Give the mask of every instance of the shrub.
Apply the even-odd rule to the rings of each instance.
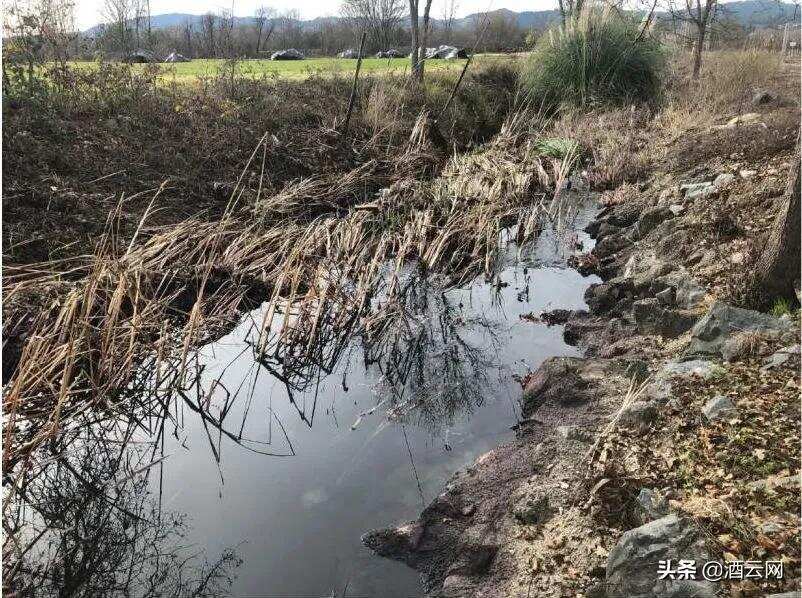
[[[543,36],[529,59],[522,76],[524,91],[533,102],[542,103],[548,108],[557,108],[562,105],[581,106],[604,104],[621,104],[636,101],[656,102],[660,95],[664,60],[660,44],[646,34],[642,34],[639,24],[608,11],[586,10],[581,15]]]

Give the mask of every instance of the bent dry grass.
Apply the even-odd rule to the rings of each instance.
[[[386,297],[382,308],[392,313],[401,271],[412,264],[426,272],[439,274],[450,286],[466,282],[483,273],[492,276],[502,251],[500,232],[514,225],[519,245],[535,237],[552,207],[552,194],[570,168],[571,159],[543,158],[535,141],[539,120],[525,109],[510,117],[495,140],[475,152],[448,157],[431,140],[434,124],[425,111],[418,118],[402,156],[391,162],[370,161],[342,175],[321,175],[300,180],[271,195],[257,193],[251,204],[237,185],[221,218],[215,221],[192,220],[148,230],[147,219],[160,206],[157,192],[132,238],[127,244],[115,235],[119,213],[113,214],[97,253],[72,260],[69,277],[50,263],[6,268],[7,298],[49,285],[59,285],[58,299],[35,315],[29,336],[3,398],[6,414],[5,472],[26,464],[40,446],[59,435],[72,418],[88,410],[117,410],[134,373],[145,365],[159,373],[168,362],[177,385],[182,383],[193,350],[205,341],[206,330],[232,322],[253,297],[268,299],[262,329],[262,352],[266,351],[273,318],[283,318],[278,340],[310,355],[320,336],[337,327],[368,326],[375,329],[381,316],[362,321],[368,303],[381,287]],[[267,135],[252,153],[250,162],[258,164],[267,148]],[[14,327],[15,313],[4,324]]]

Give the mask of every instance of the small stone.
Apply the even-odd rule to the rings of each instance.
[[[513,514],[520,523],[532,525],[541,523],[547,519],[550,513],[549,497],[545,488],[541,487],[534,487],[525,492],[515,504],[513,508]]]
[[[746,113],[732,118],[728,121],[727,126],[730,127],[734,127],[740,124],[753,123],[757,121],[761,118],[761,113]]]
[[[758,90],[753,94],[752,101],[752,105],[759,106],[770,103],[776,99],[775,95],[770,92],[766,90]]]
[[[655,294],[655,296],[661,304],[668,306],[673,305],[675,300],[675,288],[669,287]]]
[[[558,435],[567,440],[572,440],[585,441],[588,437],[587,432],[577,426],[569,425],[563,425],[556,428]]]
[[[737,265],[743,263],[745,258],[743,252],[734,252],[729,258],[730,262]]]
[[[673,204],[669,206],[669,210],[675,215],[673,216],[677,216],[684,212],[685,208],[683,205],[677,204]]]
[[[655,405],[649,402],[643,401],[636,401],[623,410],[620,416],[619,423],[624,427],[632,429],[641,434],[646,433],[657,418],[657,410]]]
[[[735,414],[737,412],[737,408],[729,398],[722,395],[718,395],[709,400],[702,409],[702,411],[707,420],[713,422]]]
[[[684,198],[687,200],[691,200],[705,198],[715,194],[719,190],[710,182],[704,182],[700,183],[696,183],[684,185],[680,187],[684,192]]]
[[[716,177],[712,185],[718,189],[723,189],[729,186],[735,179],[735,175],[728,173],[722,173]]]
[[[783,531],[783,527],[774,522],[766,522],[760,525],[760,531],[765,534],[775,534]]]
[[[475,512],[475,505],[471,504],[464,507],[463,506],[462,512],[461,510],[463,516],[468,517],[472,516]]]
[[[757,174],[757,170],[752,170],[744,169],[739,171],[740,176],[744,179],[749,179],[753,177]]]

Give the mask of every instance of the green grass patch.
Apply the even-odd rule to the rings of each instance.
[[[305,79],[314,75],[326,75],[353,74],[358,60],[326,57],[294,61],[273,61],[264,59],[242,60],[235,63],[238,74],[252,78],[273,77],[296,79]],[[154,65],[161,70],[163,80],[184,82],[217,76],[226,69],[230,62],[222,59],[196,59],[186,63],[158,64]],[[409,72],[409,59],[405,58],[389,59],[365,58],[362,62],[361,72],[375,74],[390,74],[403,75]],[[432,60],[426,62],[426,71],[460,71],[467,60]],[[482,55],[476,57],[475,62],[482,64],[511,61],[509,57],[502,55]],[[97,68],[98,62],[75,62],[70,65],[81,68]],[[135,64],[131,66],[136,73],[151,65]]]

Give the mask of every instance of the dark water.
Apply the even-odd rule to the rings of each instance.
[[[450,474],[510,437],[518,412],[520,385],[515,377],[537,367],[548,356],[578,354],[562,341],[562,329],[520,319],[521,315],[552,308],[583,308],[583,291],[593,281],[562,265],[561,247],[553,234],[544,234],[532,250],[501,270],[498,280],[446,291],[424,290],[425,299],[415,303],[411,338],[427,337],[426,346],[418,351],[409,341],[391,359],[412,358],[416,363],[414,379],[390,389],[381,362],[365,368],[363,349],[355,339],[329,375],[322,372],[306,392],[289,394],[285,384],[255,364],[249,342],[261,314],[255,313],[228,336],[205,348],[199,360],[204,367],[201,395],[208,399],[210,413],[218,413],[234,388],[245,388],[226,412],[227,428],[247,437],[246,447],[290,456],[264,456],[208,431],[198,418],[186,416],[179,434],[166,443],[162,484],[163,508],[189,515],[191,541],[213,554],[233,545],[244,560],[232,587],[237,596],[366,596],[406,597],[420,595],[417,573],[400,564],[376,557],[360,545],[360,535],[370,529],[411,519],[437,494]],[[423,394],[425,404],[388,417],[388,406],[413,404]],[[219,386],[207,394],[216,379],[229,391],[229,395]]]
[[[130,391],[144,398],[120,412],[111,407],[103,421],[66,428],[36,477],[25,489],[25,505],[4,520],[17,519],[21,539],[39,539],[25,558],[33,590],[20,595],[123,596],[261,596],[288,597],[357,596],[405,597],[421,595],[417,573],[401,564],[374,556],[361,545],[360,536],[366,531],[412,519],[439,492],[448,476],[507,439],[519,415],[520,377],[550,356],[578,354],[562,341],[562,327],[533,323],[520,316],[555,308],[583,308],[583,291],[594,281],[564,266],[566,255],[592,243],[583,234],[545,232],[532,246],[518,254],[511,246],[492,280],[447,290],[411,270],[396,303],[374,301],[371,311],[391,314],[380,334],[371,336],[334,325],[322,346],[276,353],[255,351],[262,310],[249,314],[230,334],[203,348],[188,366],[195,374],[194,383],[159,393],[158,373],[145,371]],[[583,211],[573,225],[579,231],[592,214]]]

